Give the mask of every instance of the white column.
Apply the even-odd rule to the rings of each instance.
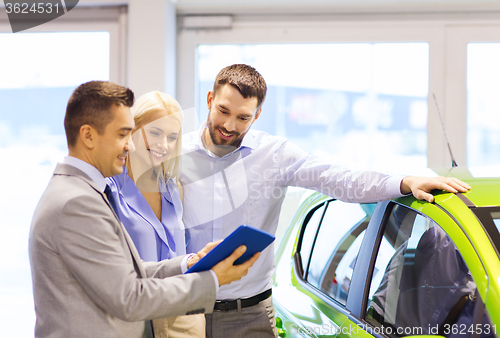
[[[127,44],[128,57],[127,66],[128,72],[127,85],[133,90],[137,97],[149,91],[156,90],[166,93],[174,97],[176,96],[176,13],[175,2],[170,0],[128,0],[128,35]]]

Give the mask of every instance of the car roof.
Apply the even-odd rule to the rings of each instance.
[[[455,177],[467,183],[471,186],[471,190],[462,194],[465,197],[464,202],[469,203],[469,206],[481,207],[490,206],[500,206],[500,169],[481,167],[474,168],[460,167],[432,169],[438,175],[449,177]],[[494,177],[495,174],[499,176]]]

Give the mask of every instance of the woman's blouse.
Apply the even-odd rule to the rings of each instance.
[[[186,254],[186,242],[182,214],[183,210],[179,195],[178,185],[172,179],[166,182],[162,179],[159,180],[162,207],[161,214],[161,222],[157,217],[140,191],[127,173],[128,168],[124,167],[124,173],[105,179],[110,187],[115,203],[115,208],[118,216],[131,237],[143,261],[158,261]]]

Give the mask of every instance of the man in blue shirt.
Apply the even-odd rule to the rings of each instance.
[[[225,68],[217,75],[213,89],[207,94],[208,117],[199,130],[185,136],[183,142],[183,159],[180,179],[184,189],[184,221],[188,236],[187,252],[195,252],[203,247],[206,243],[224,238],[240,225],[245,224],[275,234],[281,208],[288,186],[310,188],[346,202],[372,202],[390,199],[412,193],[418,198],[432,201],[431,189],[441,189],[451,192],[464,192],[470,187],[461,181],[451,178],[393,177],[370,171],[353,171],[325,162],[314,156],[308,154],[284,138],[269,135],[263,132],[250,130],[251,126],[260,116],[267,89],[264,79],[255,69],[247,65],[237,64]],[[271,244],[261,255],[245,278],[219,289],[214,314],[206,315],[207,325],[207,337],[270,337],[277,336],[271,297],[272,276],[274,272],[274,249]]]

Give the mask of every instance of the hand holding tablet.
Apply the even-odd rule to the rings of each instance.
[[[274,241],[275,237],[272,235],[261,230],[250,227],[250,226],[243,225],[238,228],[212,250],[189,269],[185,273],[199,272],[211,269],[216,264],[230,256],[236,249],[244,244],[247,248],[244,254],[234,262],[234,265],[238,265],[243,263],[249,259],[257,252],[264,250],[268,245]]]

